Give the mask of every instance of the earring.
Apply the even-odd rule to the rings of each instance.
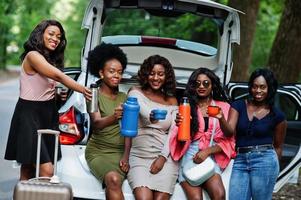
[[[103,75],[100,75],[100,79],[103,79],[104,78]]]

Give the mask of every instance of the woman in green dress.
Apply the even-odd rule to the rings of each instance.
[[[92,74],[100,78],[101,82],[99,89],[99,98],[98,100],[99,108],[98,112],[90,113],[92,124],[92,134],[88,142],[85,153],[86,160],[91,171],[97,179],[101,181],[104,187],[106,187],[106,199],[124,199],[122,191],[122,184],[129,167],[127,161],[128,161],[129,153],[124,151],[126,144],[123,136],[120,135],[120,129],[118,121],[122,116],[122,104],[126,98],[126,94],[118,91],[118,86],[121,80],[123,72],[126,66],[127,62],[126,56],[120,48],[111,44],[106,44],[102,43],[89,53],[88,60],[88,66],[90,69]]]

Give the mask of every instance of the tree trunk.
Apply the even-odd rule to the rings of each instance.
[[[252,55],[252,48],[253,40],[256,28],[256,21],[259,9],[260,0],[229,0],[229,6],[238,9],[246,14],[240,14],[240,45],[234,47],[233,58],[234,66],[231,79],[233,81],[244,81],[248,80],[249,74],[249,67],[251,63]]]
[[[279,82],[284,83],[291,83],[298,82],[301,69],[301,58],[300,60],[301,52],[301,0],[286,0],[284,10],[280,22],[277,34],[274,41],[267,64],[270,69],[274,71]]]

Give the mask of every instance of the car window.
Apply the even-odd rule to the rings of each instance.
[[[81,72],[79,68],[74,67],[70,67],[68,68],[64,68],[63,73],[64,71],[64,75],[65,74],[74,80],[77,81],[78,77],[79,77],[80,73]],[[69,89],[67,89],[67,98],[69,98],[73,91]],[[62,83],[59,83],[58,86],[61,87],[66,88]]]
[[[70,77],[74,80],[77,81],[78,78],[81,72],[80,68],[76,67],[67,67],[63,69],[64,74],[65,74]]]
[[[231,94],[230,94],[233,101],[243,98],[247,98],[246,97],[248,94],[248,88],[246,87],[236,87],[235,89],[231,91]]]
[[[300,120],[300,116],[297,104],[294,99],[290,96],[286,94],[282,93],[277,93],[276,97],[275,98],[275,106],[279,108],[285,113],[286,117],[286,119],[290,121],[295,120]]]
[[[152,36],[168,38],[172,38],[206,44],[207,45],[216,48],[218,43],[218,27],[217,23],[213,20],[208,18],[196,15],[189,13],[184,14],[180,13],[174,16],[156,16],[142,9],[107,9],[109,10],[106,14],[106,20],[103,32],[103,36],[118,35],[137,35]],[[212,51],[212,55],[217,53],[216,51]],[[132,18],[136,20],[128,20]]]
[[[281,92],[278,92],[276,96],[275,97],[275,106],[279,108],[285,113],[286,119],[288,123],[285,140],[283,147],[282,158],[280,164],[280,168],[281,170],[288,166],[297,154],[299,150],[301,141],[300,138],[300,121],[301,123],[300,114],[300,107],[295,99],[289,94]]]
[[[78,78],[79,74],[67,74],[69,77],[76,81]]]

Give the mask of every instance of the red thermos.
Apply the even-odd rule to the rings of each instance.
[[[187,97],[183,97],[181,103],[179,107],[179,113],[183,116],[183,120],[180,126],[179,125],[178,134],[178,140],[181,141],[188,141],[190,138],[190,115],[191,109],[188,98]]]

